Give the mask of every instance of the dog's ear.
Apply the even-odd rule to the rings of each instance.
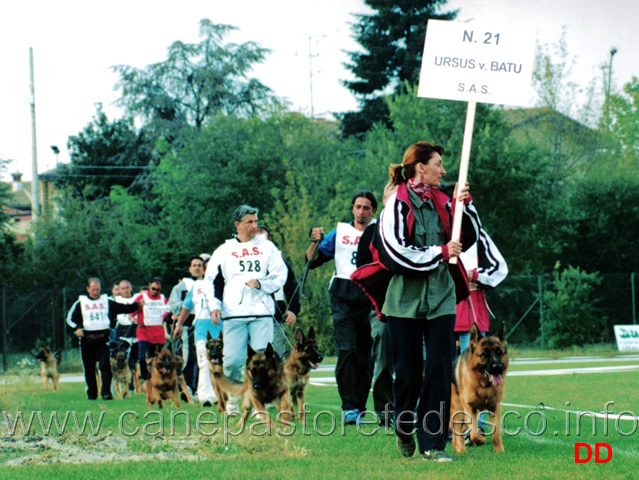
[[[222,340],[223,340],[223,333],[221,330],[219,334],[219,339]]]
[[[479,342],[481,340],[482,336],[475,322],[473,322],[470,332],[470,342],[471,344]]]
[[[213,340],[212,339],[212,337],[209,331],[207,331],[207,341]]]
[[[253,349],[249,343],[247,346],[247,356],[248,358],[252,357],[256,353]]]
[[[315,337],[315,332],[313,326],[310,326],[309,331],[307,337],[311,339],[314,339]]]
[[[277,355],[274,350],[271,343],[269,342],[264,352],[267,357],[270,357],[277,356]]]
[[[505,341],[505,322],[503,322],[502,325],[496,334],[495,334],[502,342]]]
[[[305,339],[303,332],[301,329],[302,328],[297,328],[295,335],[295,339],[298,344],[303,344],[303,343]]]

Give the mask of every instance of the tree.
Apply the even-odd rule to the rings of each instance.
[[[8,230],[9,216],[5,213],[4,206],[7,205],[10,196],[9,192],[11,184],[0,182],[0,213],[0,284],[5,285],[12,283],[16,277],[15,272],[17,266],[21,263],[20,259],[23,249],[16,241],[15,235]],[[9,162],[10,161],[0,158],[0,174],[4,173]]]
[[[215,24],[204,18],[200,23],[201,43],[191,44],[176,41],[169,48],[167,61],[151,64],[144,69],[123,65],[112,67],[120,76],[117,87],[122,89],[122,96],[118,102],[130,115],[141,117],[145,125],[158,135],[173,140],[182,127],[188,125],[201,129],[208,118],[221,114],[255,115],[264,107],[275,102],[270,89],[256,79],[248,78],[248,74],[255,64],[263,61],[268,50],[260,47],[254,42],[239,44],[223,44],[223,39],[236,27]]]
[[[566,210],[573,212],[571,224],[572,228],[566,231],[563,242],[566,246],[563,256],[564,262],[573,265],[577,265],[586,270],[604,273],[631,273],[639,263],[639,251],[629,246],[636,244],[636,233],[639,229],[639,170],[612,168],[603,167],[580,181],[566,206]]]
[[[374,9],[376,13],[358,15],[358,22],[353,26],[354,36],[365,52],[349,52],[350,62],[346,66],[355,76],[356,80],[344,82],[345,86],[361,99],[361,111],[345,113],[342,118],[344,135],[360,134],[369,130],[377,122],[387,123],[388,111],[383,108],[384,104],[379,102],[378,97],[391,93],[401,91],[406,82],[416,86],[418,81],[428,19],[451,20],[456,17],[457,11],[441,13],[441,8],[446,4],[446,0],[365,0],[365,4]]]
[[[639,81],[636,76],[623,87],[623,92],[612,96],[610,103],[610,113],[611,119],[610,136],[611,144],[608,159],[613,169],[620,168],[637,172],[639,168]]]
[[[56,186],[67,191],[70,195],[91,200],[108,197],[112,186],[119,185],[130,189],[134,193],[139,194],[144,192],[148,165],[151,160],[153,145],[144,132],[136,133],[132,119],[109,120],[99,104],[93,120],[79,135],[69,137],[68,145],[70,152],[71,164],[58,166]]]
[[[548,339],[549,347],[559,349],[568,347],[575,344],[592,343],[597,343],[603,340],[609,340],[610,334],[606,326],[606,319],[600,307],[601,302],[600,287],[602,279],[597,273],[588,273],[579,268],[569,266],[560,272],[560,265],[558,261],[553,272],[553,279],[551,287],[544,292],[544,300],[549,308],[548,318],[544,323],[544,333]]]
[[[156,183],[157,204],[161,211],[159,223],[166,250],[182,249],[187,252],[211,251],[234,233],[232,214],[238,205],[247,204],[257,207],[262,211],[268,211],[273,205],[271,190],[282,185],[284,174],[280,150],[280,140],[276,124],[255,117],[250,119],[219,115],[212,124],[200,130],[182,131],[178,142],[160,144],[161,162],[153,172]]]
[[[593,158],[601,158],[602,138],[595,129],[601,110],[600,97],[596,95],[596,82],[594,78],[585,89],[570,79],[575,59],[569,55],[565,38],[566,32],[564,28],[559,42],[549,45],[542,45],[538,47],[532,79],[532,83],[536,96],[536,105],[541,108],[531,111],[529,116],[522,123],[535,123],[529,139],[535,142],[549,153],[556,174],[562,177],[578,176],[588,171],[593,163]]]

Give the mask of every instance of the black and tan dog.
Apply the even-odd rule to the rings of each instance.
[[[226,406],[227,394],[223,392],[218,384],[215,374],[223,374],[223,336],[221,332],[219,338],[213,338],[207,331],[206,354],[209,366],[210,377],[213,388],[218,399],[218,405],[217,409],[221,413],[225,412]]]
[[[490,425],[492,429],[493,445],[495,452],[504,452],[501,434],[501,402],[503,398],[505,389],[504,378],[508,368],[508,355],[503,326],[495,336],[483,337],[475,324],[472,324],[469,346],[458,359],[454,374],[451,399],[451,427],[453,431],[453,445],[457,453],[466,452],[464,434],[467,429],[471,427],[470,440],[474,445],[483,445],[486,441],[484,436],[478,431],[478,416],[483,411],[489,411],[491,418]]]
[[[265,405],[271,403],[275,405],[279,413],[278,417],[282,426],[290,425],[294,418],[294,414],[291,403],[288,384],[285,379],[282,360],[269,343],[263,353],[256,353],[249,345],[245,372],[245,381],[241,382],[231,379],[220,373],[215,373],[216,380],[220,387],[222,392],[242,398],[241,408],[242,412],[238,425],[243,427],[251,412],[253,406],[258,413],[263,415],[273,429],[274,423],[268,414]]]
[[[288,384],[293,405],[297,404],[298,412],[298,419],[303,422],[305,415],[305,397],[306,391],[310,378],[310,371],[319,368],[317,364],[323,361],[323,355],[318,352],[314,329],[311,325],[309,329],[308,335],[304,336],[302,330],[298,328],[295,335],[295,344],[293,348],[289,353],[285,354],[284,373]]]
[[[53,384],[53,392],[58,392],[58,385],[60,376],[57,370],[57,362],[55,357],[47,346],[42,346],[39,350],[38,354],[34,357],[40,361],[41,370],[40,374],[45,388],[45,392],[49,392],[49,379],[51,379]]]
[[[132,373],[128,363],[127,353],[124,351],[118,351],[110,360],[113,382],[113,388],[115,396],[121,399],[129,396],[129,387],[132,381]]]
[[[147,406],[152,407],[156,402],[160,408],[163,408],[163,402],[172,399],[174,400],[177,408],[180,408],[180,403],[178,387],[178,360],[171,350],[168,348],[162,350],[153,357],[151,364],[151,369],[150,378],[146,383]]]

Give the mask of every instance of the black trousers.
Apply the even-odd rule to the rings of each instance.
[[[333,318],[333,338],[338,357],[335,371],[335,375],[339,394],[342,401],[342,407],[343,411],[357,409],[362,412],[366,410],[366,404],[371,386],[372,376],[371,352],[372,346],[371,328],[369,318],[370,308],[350,304],[332,296],[331,301],[331,307]]]
[[[391,339],[395,377],[393,386],[395,402],[395,431],[398,436],[410,436],[415,431],[420,452],[434,449],[445,450],[447,438],[447,427],[449,422],[452,372],[452,367],[455,350],[454,335],[455,315],[448,315],[431,320],[388,317],[388,325]],[[426,350],[426,362],[423,355],[424,343]]]
[[[189,337],[189,341],[188,358],[184,359],[183,375],[187,384],[193,393],[197,392],[197,387],[199,370],[197,362],[197,357],[194,339],[194,327],[188,327]]]
[[[108,334],[103,341],[96,343],[91,343],[85,338],[80,338],[80,348],[87,389],[87,397],[90,399],[96,399],[98,395],[96,375],[96,364],[99,364],[99,369],[101,373],[101,380],[102,384],[100,393],[102,398],[111,397],[112,395],[111,391],[112,375],[110,363],[110,351],[108,343]]]

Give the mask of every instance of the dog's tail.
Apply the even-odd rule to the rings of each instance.
[[[230,378],[219,372],[214,373],[215,380],[222,390],[228,394],[238,397],[242,396],[243,382],[238,381]]]

